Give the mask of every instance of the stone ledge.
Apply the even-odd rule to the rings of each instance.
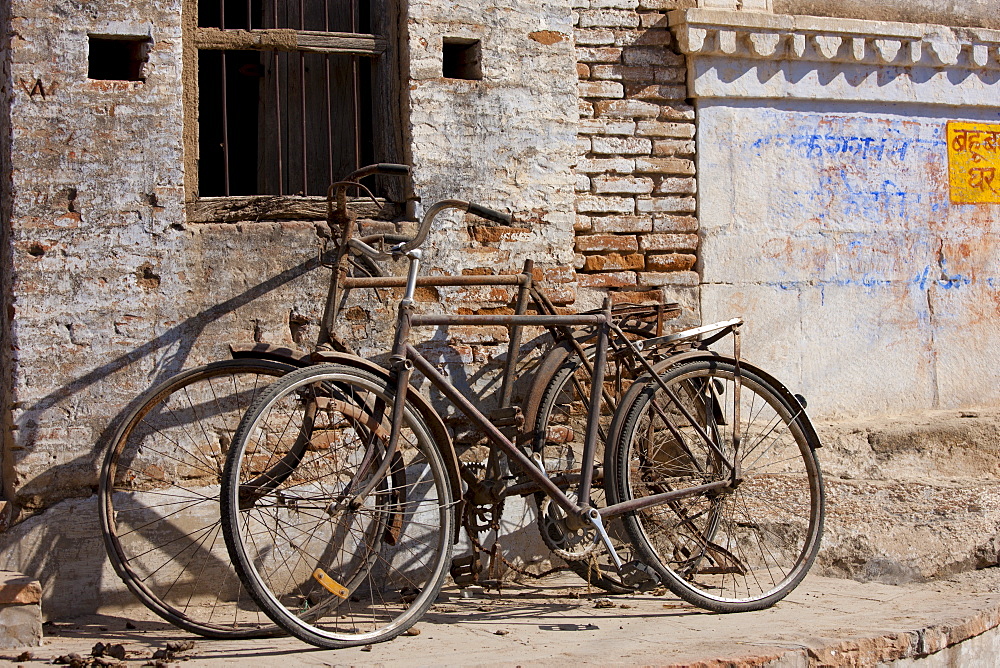
[[[693,97],[797,98],[899,102],[977,106],[994,106],[1000,86],[1000,30],[949,27],[936,25],[697,9],[671,11],[668,18],[682,53],[687,56],[689,67],[689,93]]]
[[[935,25],[736,12],[693,9],[672,11],[669,16],[671,26],[675,29],[681,51],[687,55],[719,55],[755,59],[796,60],[906,66],[961,67],[972,69],[1000,69],[1000,31],[985,29],[956,29]]]
[[[0,571],[0,605],[17,605],[38,604],[41,600],[42,589],[39,581],[27,575],[11,571]]]

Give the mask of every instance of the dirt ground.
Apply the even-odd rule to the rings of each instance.
[[[89,658],[96,643],[123,644],[126,666],[157,665],[153,654],[173,643],[193,644],[158,665],[220,666],[512,666],[653,665],[756,666],[776,662],[783,665],[867,665],[900,658],[917,657],[992,628],[1000,618],[1000,569],[992,568],[934,582],[896,586],[811,576],[779,605],[760,612],[726,615],[707,613],[660,592],[609,597],[580,585],[568,574],[558,574],[536,584],[465,598],[455,589],[448,589],[416,628],[420,632],[370,647],[321,652],[293,639],[215,641],[196,638],[167,625],[140,608],[45,625],[45,645],[30,650],[31,656],[10,652],[0,658],[0,665],[39,665],[73,653]]]

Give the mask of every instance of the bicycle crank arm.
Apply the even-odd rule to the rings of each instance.
[[[622,572],[623,563],[612,543],[603,523],[601,513],[592,507],[585,515],[599,536],[613,560],[618,571]]]

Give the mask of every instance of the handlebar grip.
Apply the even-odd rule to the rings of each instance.
[[[410,174],[410,167],[406,165],[390,163],[379,163],[374,166],[377,174],[393,176],[406,176]]]
[[[470,203],[467,208],[467,212],[499,224],[510,225],[513,219],[510,214],[500,212],[474,203]]]

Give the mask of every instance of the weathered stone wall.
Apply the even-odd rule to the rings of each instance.
[[[488,274],[520,272],[525,259],[535,260],[535,274],[556,304],[572,304],[576,297],[572,267],[573,251],[574,197],[572,167],[576,157],[577,109],[571,11],[568,1],[506,0],[502,2],[411,2],[407,11],[407,41],[409,70],[407,134],[416,192],[422,199],[420,210],[442,198],[460,198],[514,213],[513,226],[483,226],[483,220],[451,213],[440,215],[428,239],[422,274]],[[506,355],[507,330],[501,327],[442,327],[413,332],[416,339],[425,341],[424,351],[458,387],[486,399],[489,408],[498,387],[495,375]],[[417,294],[421,311],[456,313],[511,313],[512,289],[500,287],[422,288]],[[482,80],[445,78],[441,65],[444,39],[479,40]],[[389,331],[391,315],[373,295],[358,295],[353,314],[369,336],[360,338],[362,355],[386,351],[389,343],[370,339],[373,329]],[[527,349],[542,333],[530,330],[524,339]],[[459,441],[471,438],[456,417]]]
[[[988,137],[996,129],[1000,32],[897,23],[691,10],[670,15],[683,50],[689,54],[690,94],[697,99],[703,315],[706,321],[739,315],[747,319],[744,354],[808,397],[813,416],[873,416],[936,408],[996,406],[1000,393],[980,362],[1000,345],[997,220],[1000,203],[984,186],[979,204],[953,196],[953,188],[976,184],[975,171],[950,169],[948,121],[972,122]],[[988,145],[976,159],[990,163],[993,150]]]
[[[572,262],[573,186],[571,168],[574,161],[577,118],[570,1],[505,0],[500,2],[412,2],[409,6],[407,42],[410,56],[409,135],[415,187],[425,205],[442,198],[457,197],[515,213],[514,228],[468,233],[467,224],[482,221],[443,218],[430,239],[429,269],[458,273],[464,270],[519,271],[525,258],[533,258],[541,273],[557,282],[567,284],[572,277],[560,269]],[[482,81],[442,77],[442,44],[445,37],[480,41]],[[452,291],[447,302],[475,308],[481,300],[465,299],[461,291]],[[558,289],[557,302],[573,302],[572,285]]]
[[[292,329],[290,319],[318,322],[326,273],[315,263],[322,241],[313,222],[256,222],[244,224],[186,224],[184,200],[180,3],[12,3],[13,138],[2,154],[12,158],[3,200],[10,213],[11,280],[14,360],[8,407],[14,430],[7,432],[5,484],[20,510],[20,523],[0,537],[0,560],[9,568],[23,568],[44,581],[46,615],[78,613],[111,601],[122,586],[106,566],[96,515],[95,492],[100,461],[115,419],[151,384],[184,368],[228,357],[228,342],[296,343],[301,328]],[[88,33],[148,35],[152,40],[144,83],[88,80]]]
[[[12,349],[10,335],[10,320],[8,309],[10,305],[11,259],[9,236],[12,203],[11,136],[11,107],[13,88],[10,66],[11,53],[10,48],[12,29],[10,22],[10,3],[6,2],[0,6],[0,317],[0,388],[0,407],[4,407],[0,415],[0,449],[0,493],[5,499],[10,490],[4,484],[11,476],[5,473],[7,466],[7,442],[10,432],[10,413],[6,408],[10,403],[11,369]]]
[[[141,353],[178,318],[184,290],[174,270],[184,255],[177,241],[185,235],[173,227],[183,223],[181,196],[181,142],[179,86],[180,6],[174,3],[107,8],[58,2],[47,4],[14,2],[13,7],[13,185],[11,239],[13,274],[13,342],[17,358],[12,380],[14,433],[9,447],[15,500],[24,508],[42,508],[62,497],[89,494],[95,480],[94,460],[101,433],[111,417],[145,385],[154,369],[170,363]],[[88,32],[152,36],[147,82],[88,81]]]
[[[703,309],[707,320],[738,314],[748,319],[745,353],[809,398],[812,412],[819,415],[864,415],[901,413],[918,408],[958,408],[996,404],[1000,396],[990,375],[981,373],[981,364],[1000,343],[997,315],[997,205],[954,205],[949,202],[944,124],[947,118],[984,121],[993,114],[968,111],[943,117],[915,105],[889,110],[802,102],[777,105],[701,105],[702,167],[713,181],[705,184]]]
[[[694,269],[698,244],[695,198],[696,189],[694,156],[695,112],[686,99],[686,66],[666,22],[665,10],[694,5],[687,0],[574,0],[581,122],[579,140],[580,158],[576,166],[577,212],[576,264],[582,304],[593,307],[609,288],[617,301],[639,301],[662,296],[668,301],[679,301],[686,308],[680,322],[689,323],[699,319],[696,292],[698,276]]]
[[[228,343],[254,341],[308,347],[315,337],[328,273],[316,261],[323,240],[314,222],[262,220],[236,224],[190,223],[186,220],[182,98],[182,31],[180,2],[106,5],[57,1],[50,3],[12,3],[14,43],[9,51],[14,85],[3,88],[0,110],[11,107],[12,139],[3,141],[4,204],[10,221],[10,282],[14,319],[9,343],[16,353],[9,383],[12,428],[5,446],[5,484],[19,509],[18,523],[0,537],[0,563],[43,579],[47,615],[78,613],[129,599],[106,563],[97,523],[94,491],[104,447],[116,419],[148,386],[185,368],[228,356]],[[577,116],[572,14],[568,3],[514,2],[503,5],[413,3],[408,18],[410,71],[408,136],[417,192],[428,202],[453,195],[515,212],[519,220],[513,228],[469,228],[466,220],[449,217],[431,235],[426,271],[450,273],[519,270],[525,257],[534,259],[560,304],[574,301],[573,242]],[[497,389],[479,369],[499,360],[506,335],[502,330],[468,331],[426,332],[431,356],[458,384],[485,395]],[[145,82],[92,81],[87,78],[88,33],[149,36],[151,44]],[[347,306],[343,333],[365,354],[385,353],[388,335],[387,293],[354,296]],[[441,75],[441,44],[446,35],[483,40],[483,81],[445,80]],[[423,290],[423,308],[463,312],[508,310],[510,290]]]

